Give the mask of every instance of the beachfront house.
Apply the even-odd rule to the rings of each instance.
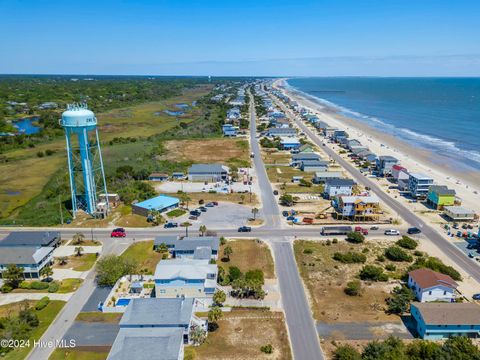
[[[347,140],[346,144],[345,144],[348,149],[351,150],[353,146],[354,147],[362,146],[361,142],[356,139],[351,139]]]
[[[392,156],[379,156],[376,163],[376,169],[379,175],[382,176],[387,176],[387,177],[392,175],[392,167],[398,163],[398,159]]]
[[[295,129],[293,128],[271,128],[267,130],[267,136],[274,137],[290,137],[288,136],[294,137],[296,134],[297,133]]]
[[[152,212],[150,211],[166,212],[173,209],[178,207],[180,200],[177,198],[162,194],[153,198],[148,199],[142,202],[132,203],[132,214],[140,215],[146,217]]]
[[[229,175],[229,169],[226,165],[218,164],[193,164],[188,170],[188,180],[193,181],[200,181],[215,182],[220,181],[227,180]]]
[[[379,199],[373,195],[362,196],[364,195],[358,195],[356,196],[339,196],[332,201],[332,204],[336,211],[336,215],[338,219],[349,219],[353,221],[360,220],[364,221],[377,219],[379,211]]]
[[[280,148],[284,150],[298,149],[301,145],[301,144],[298,138],[294,137],[287,137],[281,136],[280,139]]]
[[[437,210],[442,210],[446,206],[451,206],[455,205],[456,197],[456,193],[454,189],[450,189],[446,186],[442,185],[432,185],[429,189],[427,196],[427,204]]]
[[[333,138],[334,132],[338,130],[335,128],[330,127],[326,127],[323,131],[323,135],[328,138]]]
[[[430,340],[435,340],[446,339],[453,336],[463,336],[471,338],[478,338],[480,335],[480,306],[474,303],[447,303],[441,302],[435,303],[420,303],[416,302],[411,304],[410,311],[413,318],[415,319],[417,332],[420,338]]]
[[[444,210],[444,214],[449,220],[454,221],[471,221],[475,220],[477,215],[476,214],[473,210],[468,209],[462,206],[446,206],[442,209]]]
[[[316,153],[300,153],[296,154],[293,154],[292,157],[291,166],[297,166],[301,165],[302,161],[306,161],[319,160],[321,159],[320,155]]]
[[[401,191],[408,191],[409,184],[410,174],[407,170],[408,169],[403,169],[399,171],[399,172],[397,180],[398,189]]]
[[[168,180],[169,176],[168,174],[164,173],[160,173],[154,172],[156,173],[151,173],[148,178],[149,181],[153,181],[162,182]]]
[[[346,131],[342,130],[334,130],[332,135],[332,139],[336,142],[338,142],[339,138],[348,138],[348,133]]]
[[[219,237],[209,236],[190,236],[181,238],[178,236],[170,236],[168,237],[156,237],[154,241],[154,250],[158,249],[160,245],[165,244],[173,258],[181,258],[206,259],[217,259],[218,255],[219,245],[220,242]]]
[[[398,164],[396,164],[392,166],[391,172],[391,176],[395,182],[399,182],[398,181],[400,175],[400,172],[403,170],[407,171],[408,170],[404,167]]]
[[[328,179],[325,181],[324,192],[324,198],[330,199],[336,196],[344,195],[348,196],[352,194],[352,190],[355,183],[352,179]]]
[[[329,162],[324,160],[306,160],[302,161],[299,168],[303,171],[307,172],[328,171]]]
[[[335,179],[340,179],[344,176],[342,172],[328,171],[316,171],[314,175],[312,182],[316,184],[319,184],[324,183],[328,180]]]
[[[450,276],[425,268],[421,268],[408,272],[408,286],[414,291],[417,301],[422,302],[440,301],[451,302],[455,300],[455,291],[458,285]]]
[[[428,194],[429,188],[433,185],[434,181],[433,179],[425,175],[418,173],[410,173],[409,175],[408,190],[410,194],[413,198],[426,198]]]
[[[155,293],[157,298],[194,297],[199,298],[212,297],[215,291],[217,284],[217,276],[218,270],[216,264],[210,264],[208,260],[201,260],[186,258],[180,258],[167,261],[161,261],[157,264],[154,276],[155,284]]]

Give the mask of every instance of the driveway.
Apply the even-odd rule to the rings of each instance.
[[[112,288],[110,287],[96,287],[81,310],[83,312],[87,312],[98,311],[98,305],[100,302],[104,302],[109,294]]]
[[[111,346],[115,340],[116,337],[119,330],[119,325],[115,323],[89,322],[79,321],[75,321],[63,338],[67,341],[74,339],[76,343],[76,346]]]

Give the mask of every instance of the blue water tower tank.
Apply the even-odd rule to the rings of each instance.
[[[108,200],[104,170],[97,126],[97,120],[94,113],[87,108],[86,104],[73,104],[68,106],[62,115],[61,124],[65,131],[67,155],[69,170],[70,185],[72,197],[72,207],[73,217],[75,217],[78,210],[83,210],[94,217],[99,211],[97,207],[99,200],[99,192],[104,192],[106,200],[105,208],[108,210]]]

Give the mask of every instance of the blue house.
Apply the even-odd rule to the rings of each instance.
[[[211,258],[216,259],[218,255],[218,251],[220,242],[219,237],[207,236],[191,236],[181,239],[177,236],[167,237],[157,237],[154,241],[154,250],[162,244],[165,244],[174,258],[180,258],[184,257],[198,259],[204,258],[209,259]],[[209,256],[203,256],[203,254],[207,255]]]
[[[176,198],[170,196],[164,195],[159,195],[159,196],[140,202],[132,204],[132,213],[144,216],[148,216],[151,211],[155,211],[164,212],[178,207],[180,201]]]
[[[301,144],[298,139],[299,138],[293,137],[281,137],[280,140],[280,144],[281,148],[285,150],[294,149],[298,149],[301,145]]]
[[[419,337],[423,339],[436,340],[448,338],[454,336],[465,336],[471,338],[478,338],[480,334],[480,306],[473,303],[415,303],[411,304],[410,312],[412,316],[416,321],[416,329]]]
[[[231,124],[224,124],[222,127],[223,135],[227,137],[233,137],[237,136],[237,130],[239,129]]]

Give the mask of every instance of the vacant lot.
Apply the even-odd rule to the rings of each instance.
[[[97,258],[95,253],[88,253],[80,256],[72,255],[67,257],[66,264],[61,265],[58,258],[53,266],[54,269],[71,269],[77,271],[86,271],[92,268]]]
[[[274,264],[270,249],[266,244],[259,240],[247,240],[240,239],[228,241],[226,245],[221,246],[219,257],[219,265],[224,267],[227,269],[231,266],[236,266],[244,273],[250,270],[261,269],[264,273],[265,278],[275,278],[274,268]],[[230,261],[226,262],[222,262],[224,257],[223,251],[226,246],[230,246],[234,252],[230,256]]]
[[[167,154],[163,156],[166,160],[179,161],[191,161],[195,163],[222,163],[226,165],[233,165],[239,167],[246,167],[250,166],[249,154],[250,154],[248,142],[246,140],[222,138],[220,139],[182,140],[174,140],[166,142],[165,146],[167,150]]]
[[[235,310],[230,313],[225,313],[223,318],[218,322],[219,328],[214,332],[210,332],[205,343],[198,347],[193,348],[196,360],[209,359],[229,359],[233,360],[252,359],[291,359],[292,357],[287,333],[283,313],[260,310]],[[260,351],[260,347],[271,343],[273,350],[273,354],[265,354]]]
[[[340,239],[337,244],[328,245],[324,242],[304,241],[295,241],[294,246],[295,256],[302,278],[308,290],[314,316],[316,320],[329,323],[337,322],[388,321],[400,322],[400,317],[393,315],[388,315],[384,312],[386,307],[385,300],[389,295],[391,290],[395,285],[388,282],[368,282],[362,281],[362,290],[360,296],[349,296],[344,293],[344,288],[349,281],[355,280],[360,269],[366,264],[371,264],[384,268],[388,264],[394,264],[387,260],[377,262],[377,257],[383,254],[387,244],[382,242],[358,244],[352,244]],[[349,251],[363,253],[367,258],[366,263],[350,264],[344,264],[333,259],[334,252],[344,253]],[[395,262],[396,272],[384,271],[391,276],[397,276],[403,270],[410,264]]]
[[[79,313],[76,319],[76,321],[94,322],[100,322],[105,323],[103,322],[112,323],[119,323],[123,315],[123,313],[106,313],[100,312],[96,311],[98,312],[83,312]]]
[[[133,260],[138,265],[138,269],[147,269],[149,273],[154,274],[156,266],[161,259],[162,258],[162,254],[153,250],[153,240],[150,241],[144,241],[135,243],[129,246],[125,252],[121,256],[125,258],[129,258]]]
[[[223,202],[230,202],[239,204],[243,204],[249,206],[257,206],[259,203],[257,197],[255,193],[230,193],[226,194],[222,193],[214,193],[202,192],[200,193],[188,193],[188,196],[192,199],[189,203],[189,208],[193,208],[197,205],[199,200],[204,200],[205,204],[212,201]]]

